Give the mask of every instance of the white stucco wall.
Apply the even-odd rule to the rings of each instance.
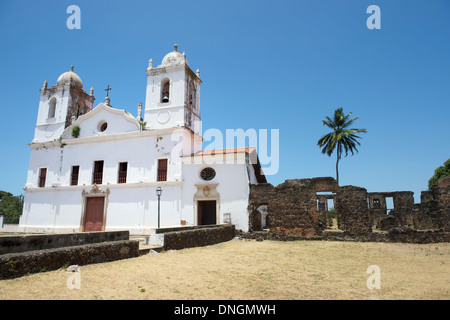
[[[30,190],[25,193],[23,213],[19,223],[21,230],[31,232],[35,231],[56,232],[76,232],[80,231],[81,208],[81,201],[82,199],[81,192],[78,188],[70,190],[59,190],[51,188],[46,188]]]
[[[149,234],[151,228],[156,228],[158,224],[158,205],[156,193],[156,188],[160,186],[163,190],[160,205],[160,227],[171,227],[180,225],[181,217],[181,183],[162,182],[158,183],[128,184],[124,185],[100,185],[102,192],[98,195],[104,195],[108,191],[106,199],[107,207],[105,214],[105,231],[120,230],[128,230],[134,234]],[[69,232],[82,232],[83,200],[83,191],[89,194],[91,186],[85,187],[78,186],[74,187],[42,188],[26,191],[24,210],[20,222],[20,227],[22,231]]]
[[[114,134],[120,134],[130,132],[140,131],[140,127],[139,123],[132,115],[125,111],[112,108],[100,102],[93,110],[86,114],[81,116],[70,126],[64,131],[63,138],[66,139],[75,139],[72,135],[72,130],[74,126],[80,126],[80,133],[78,138],[82,138],[100,136],[104,136]],[[100,130],[103,123],[107,124],[106,130],[102,131]]]
[[[83,201],[82,191],[89,192],[92,188],[92,176],[95,160],[104,160],[103,183],[99,186],[103,192],[109,190],[106,213],[105,230],[128,230],[132,233],[148,233],[151,228],[157,227],[157,198],[155,192],[158,185],[164,189],[161,198],[161,227],[181,226],[182,220],[188,225],[196,225],[196,201],[194,197],[198,190],[195,185],[217,184],[218,200],[218,223],[224,223],[224,213],[231,213],[231,222],[244,231],[248,230],[248,217],[249,173],[252,169],[245,161],[245,154],[238,155],[240,160],[231,164],[216,162],[210,158],[202,158],[190,157],[178,158],[179,152],[174,158],[171,150],[183,150],[184,136],[191,137],[185,129],[175,132],[139,132],[120,135],[121,138],[96,137],[68,140],[63,148],[57,143],[44,147],[32,148],[23,215],[19,225],[29,231],[38,231],[65,232],[80,231],[82,227]],[[157,160],[168,157],[168,181],[157,182]],[[118,166],[119,162],[128,162],[127,184],[117,184]],[[203,181],[199,175],[200,171],[209,165],[217,172],[215,178],[210,181]],[[74,164],[80,166],[78,186],[70,186],[71,169]],[[41,167],[47,167],[47,177],[45,187],[38,189],[39,171]]]
[[[157,198],[154,190],[160,185],[163,189],[161,200],[161,226],[168,227],[181,225],[183,201],[182,190],[184,183],[182,179],[182,163],[180,156],[185,152],[189,154],[191,150],[198,151],[201,139],[186,129],[139,131],[117,134],[108,134],[74,138],[42,144],[31,144],[31,155],[26,186],[24,212],[20,222],[21,228],[31,231],[69,232],[81,230],[83,207],[82,191],[88,192],[92,187],[92,177],[95,161],[104,160],[104,166],[102,183],[99,187],[104,191],[109,189],[109,193],[106,214],[106,230],[120,230],[127,229],[134,233],[148,233],[150,228],[157,228]],[[158,159],[168,159],[167,182],[157,182],[157,167]],[[128,162],[127,179],[126,184],[117,184],[119,162]],[[70,186],[72,166],[80,166],[78,186]],[[40,168],[47,168],[47,176],[44,189],[38,187]],[[98,119],[92,116],[88,121],[95,123]],[[191,139],[195,139],[193,147]],[[192,195],[189,203],[192,205]]]
[[[219,195],[219,220],[217,223],[224,223],[224,214],[231,213],[231,223],[236,225],[236,228],[246,231],[248,230],[248,215],[249,179],[247,165],[245,161],[245,153],[236,155],[236,161],[216,161],[210,156],[199,159],[189,158],[184,158],[183,175],[183,180],[190,183],[185,183],[183,187],[183,217],[187,220],[188,224],[194,224],[195,218],[194,207],[194,195],[197,191],[196,185],[212,185],[217,184],[216,189]],[[200,176],[200,171],[209,166],[215,170],[216,176],[211,181],[204,181]],[[207,198],[202,199],[207,201]]]

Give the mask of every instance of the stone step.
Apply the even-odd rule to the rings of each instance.
[[[139,253],[140,255],[144,255],[149,253],[152,251],[159,253],[159,252],[163,251],[163,247],[159,246],[154,246],[146,245],[142,243],[139,243]]]

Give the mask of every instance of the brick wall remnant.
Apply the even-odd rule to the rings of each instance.
[[[211,245],[232,240],[235,236],[235,226],[230,224],[226,225],[203,226],[202,228],[179,228],[182,230],[177,230],[177,228],[173,228],[175,231],[165,232],[164,235],[163,245],[165,250],[177,250],[187,248]]]
[[[319,213],[317,207],[317,192],[337,192],[339,187],[335,179],[328,177],[318,177],[320,178],[302,179],[289,179],[275,187],[270,184],[265,184],[251,185],[248,210],[249,214],[249,231],[259,230],[258,225],[259,218],[256,216],[261,213],[257,210],[262,204],[267,206],[266,226],[272,232],[305,236],[314,236],[320,234],[322,230],[326,227],[325,222],[319,220]]]
[[[416,229],[444,229],[450,232],[450,176],[448,176],[440,179],[434,184],[431,187],[429,191],[422,191],[421,196],[421,201],[420,205],[416,207],[414,219]]]
[[[405,226],[410,226],[414,225],[414,201],[413,192],[409,191],[396,191],[394,192],[374,192],[368,193],[368,200],[370,215],[371,225],[381,230],[387,230],[394,228]],[[394,208],[388,211],[385,199],[390,197],[393,198],[393,202]]]
[[[337,212],[339,229],[349,234],[368,234],[372,232],[372,228],[369,217],[369,210],[367,202],[367,190],[363,188],[354,186],[342,186],[336,196],[335,208]]]
[[[267,207],[266,226],[273,233],[296,236],[302,238],[313,238],[321,235],[330,225],[327,207],[327,199],[334,199],[338,220],[338,229],[349,235],[371,235],[373,226],[382,231],[388,231],[400,228],[408,228],[418,230],[430,229],[445,230],[450,230],[450,177],[442,178],[433,185],[430,190],[422,192],[420,204],[414,204],[413,192],[409,191],[379,192],[368,193],[366,189],[354,186],[347,186],[339,187],[336,181],[330,177],[306,179],[289,179],[277,186],[266,183],[250,186],[249,204],[248,208],[249,216],[249,232],[261,230],[261,210],[257,209],[263,205]],[[392,197],[394,208],[388,210],[386,204],[387,197]],[[335,194],[317,194],[320,192],[326,192]]]

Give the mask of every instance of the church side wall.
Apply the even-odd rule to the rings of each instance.
[[[26,192],[25,196],[23,213],[20,220],[20,229],[29,232],[76,232],[80,231],[81,208],[82,195],[80,190],[54,190],[51,188],[44,188]]]
[[[108,202],[106,228],[107,231],[121,230],[129,230],[133,234],[148,234],[151,228],[156,228],[158,225],[158,200],[156,194],[156,189],[159,185],[163,190],[160,201],[160,227],[171,227],[180,225],[181,217],[180,211],[181,205],[181,184],[153,184],[153,185],[129,187],[118,187],[120,186],[111,187]]]
[[[190,183],[183,185],[183,217],[186,221],[187,225],[195,225],[195,201],[194,197],[199,189],[194,185],[213,185],[217,184],[216,190],[220,199],[219,202],[219,219],[218,224],[225,223],[224,218],[225,214],[230,214],[231,218],[231,223],[236,225],[236,228],[246,231],[248,230],[248,211],[249,183],[247,169],[245,163],[235,164],[211,164],[204,163],[200,164],[185,164],[183,167],[183,180]],[[205,181],[200,178],[200,173],[202,169],[208,167],[212,167],[216,172],[216,176],[211,181]],[[216,200],[217,196],[213,195],[207,195],[200,200]]]
[[[163,190],[160,205],[160,227],[171,227],[180,225],[181,217],[181,183],[153,184],[141,185],[109,186],[101,186],[100,196],[106,196],[105,231],[128,230],[133,234],[148,234],[150,229],[158,227],[158,203],[156,193],[156,187],[161,186]],[[91,191],[89,187],[84,188],[76,187],[71,190],[65,187],[55,188],[36,189],[26,193],[24,209],[20,222],[20,230],[31,232],[83,232],[82,219],[84,207],[83,190],[86,195]]]
[[[168,158],[168,181],[179,181],[181,177],[181,161],[176,157],[183,148],[181,139],[182,133],[169,134],[165,134],[127,139],[106,140],[80,144],[69,144],[62,147],[58,145],[31,149],[30,163],[27,182],[27,188],[37,188],[40,168],[47,168],[46,186],[69,186],[70,184],[72,166],[76,165],[80,166],[78,185],[92,185],[92,175],[95,161],[104,160],[103,184],[117,184],[119,162],[128,162],[127,183],[156,182],[157,176],[157,165],[158,159]]]

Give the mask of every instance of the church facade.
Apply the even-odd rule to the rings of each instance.
[[[25,192],[24,207],[19,226],[21,231],[68,232],[78,232],[128,230],[133,234],[148,234],[152,228],[232,223],[237,229],[248,230],[248,201],[250,185],[267,181],[258,163],[255,148],[242,148],[202,151],[202,132],[200,106],[200,90],[202,82],[198,69],[196,73],[190,69],[185,54],[180,54],[176,45],[174,51],[167,54],[160,65],[153,67],[153,60],[148,62],[145,106],[139,104],[137,117],[124,110],[114,108],[109,97],[94,107],[94,89],[88,93],[84,90],[82,81],[72,68],[58,78],[56,85],[49,87],[47,81],[41,90],[39,107],[34,137],[30,144],[31,152]]]

